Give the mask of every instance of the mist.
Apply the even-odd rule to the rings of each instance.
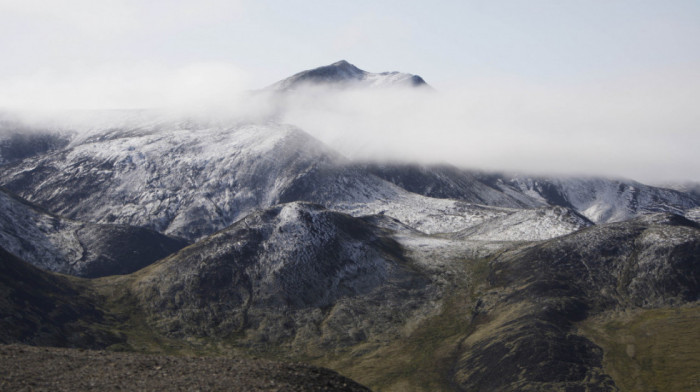
[[[645,182],[700,180],[700,159],[696,149],[700,144],[699,117],[693,103],[698,101],[698,84],[686,75],[674,74],[668,78],[654,81],[632,77],[591,86],[546,86],[521,83],[516,80],[479,80],[445,91],[395,90],[342,90],[311,88],[296,92],[286,99],[282,120],[298,126],[352,159],[430,163],[446,163],[467,168],[536,174],[577,175],[594,175],[630,178]]]
[[[694,105],[700,98],[700,78],[695,70],[675,70],[665,75],[630,75],[588,84],[556,85],[534,84],[506,76],[465,80],[448,89],[336,88],[308,86],[284,93],[262,90],[251,91],[245,73],[234,67],[220,64],[198,64],[178,69],[146,68],[128,73],[114,69],[73,78],[52,80],[50,75],[5,84],[4,104],[16,113],[31,128],[43,127],[89,129],[119,126],[135,126],[187,119],[198,123],[225,126],[231,123],[273,121],[295,125],[350,159],[365,161],[412,162],[426,164],[449,164],[464,168],[541,175],[590,175],[628,178],[648,183],[661,183],[677,181],[700,181],[700,159],[696,149],[700,144],[699,115]],[[7,91],[14,92],[13,101]]]

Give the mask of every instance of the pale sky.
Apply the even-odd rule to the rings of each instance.
[[[637,138],[635,159],[610,159],[610,175],[629,175],[656,181],[673,177],[700,180],[700,160],[696,151],[700,145],[700,28],[700,1],[602,0],[597,1],[533,0],[511,1],[279,1],[227,0],[169,1],[105,0],[0,0],[0,108],[87,109],[150,107],[230,100],[232,92],[263,87],[294,73],[344,59],[369,72],[402,71],[420,75],[436,89],[453,97],[452,107],[464,102],[463,110],[473,114],[466,122],[455,121],[441,136],[467,141],[469,135],[500,132],[503,140],[512,139],[503,132],[539,134],[538,139],[602,146],[608,133],[615,143]],[[592,154],[571,170],[585,172],[597,158]],[[388,124],[386,118],[368,128]],[[649,165],[644,167],[642,156],[649,156]],[[553,141],[552,151],[561,146]]]

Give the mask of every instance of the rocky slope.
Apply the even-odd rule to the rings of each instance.
[[[575,323],[607,310],[641,308],[648,309],[696,303],[700,297],[700,232],[698,225],[679,216],[658,214],[626,222],[593,227],[559,238],[510,250],[500,255],[490,263],[489,290],[481,298],[474,310],[474,320],[480,324],[476,332],[465,339],[453,378],[465,390],[551,390],[577,387],[589,390],[617,390],[613,381],[602,367],[603,350],[591,341],[576,334]]]
[[[185,336],[229,338],[237,335],[239,344],[285,347],[289,350],[310,353],[335,350],[362,340],[397,335],[405,321],[431,311],[428,306],[434,293],[429,280],[411,263],[404,259],[400,246],[380,229],[361,220],[307,203],[290,203],[252,214],[230,227],[135,274],[128,285],[153,326],[171,336]]]
[[[46,270],[79,276],[92,277],[130,273],[154,262],[178,250],[187,244],[184,240],[168,237],[151,230],[123,225],[113,225],[86,223],[65,219],[48,213],[0,189],[0,245],[9,252],[30,263]]]
[[[562,207],[544,207],[537,209],[516,210],[512,213],[487,220],[479,224],[457,232],[452,235],[452,238],[473,240],[492,241],[534,241],[545,240],[575,232],[593,224],[589,220],[573,211]]]
[[[101,351],[92,351],[69,349],[43,348],[16,345],[0,346],[0,384],[4,390],[56,391],[94,390],[108,391],[139,390],[147,391],[164,390],[251,391],[287,391],[291,392],[332,391],[362,392],[370,390],[353,381],[326,369],[300,364],[291,364],[241,357],[193,357],[150,355],[139,355]]]

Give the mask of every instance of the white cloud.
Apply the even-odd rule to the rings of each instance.
[[[694,104],[700,99],[700,78],[696,70],[676,70],[661,77],[657,74],[631,76],[594,85],[540,86],[512,80],[475,81],[453,91],[426,94],[395,90],[358,90],[343,92],[314,89],[299,93],[288,101],[284,120],[301,127],[351,158],[450,163],[469,168],[551,174],[587,174],[628,177],[644,181],[700,180],[700,157],[696,148],[700,145],[699,116]]]
[[[647,182],[690,180],[700,181],[700,155],[696,152],[700,141],[700,115],[694,106],[700,99],[700,76],[696,69],[675,69],[660,73],[632,75],[588,85],[582,84],[544,86],[513,79],[469,80],[453,90],[424,92],[417,90],[369,89],[345,90],[314,88],[300,90],[284,99],[263,93],[244,93],[246,77],[238,68],[224,63],[199,63],[177,68],[150,65],[77,70],[71,74],[40,73],[24,79],[0,79],[0,106],[28,109],[57,110],[73,108],[92,109],[123,108],[166,108],[179,115],[222,121],[257,121],[273,116],[278,120],[296,125],[350,158],[364,160],[392,160],[431,163],[447,163],[467,168],[549,174],[586,174],[626,177]]]
[[[238,68],[228,63],[195,63],[179,67],[168,67],[154,64],[108,65],[95,68],[83,68],[64,71],[49,69],[20,77],[0,78],[0,108],[58,110],[65,109],[125,109],[163,107],[203,107],[217,105],[237,95],[247,87],[245,73]]]

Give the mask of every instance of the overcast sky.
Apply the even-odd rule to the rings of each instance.
[[[172,1],[91,0],[0,0],[0,107],[52,109],[77,108],[129,108],[225,102],[240,90],[263,87],[296,72],[345,59],[369,72],[398,71],[418,74],[444,95],[440,105],[432,104],[410,123],[395,121],[399,105],[362,119],[367,137],[382,129],[404,128],[403,135],[423,133],[415,124],[430,128],[435,140],[451,140],[446,143],[433,142],[430,155],[421,153],[420,140],[408,139],[394,147],[428,161],[439,155],[459,164],[501,169],[546,170],[629,176],[650,181],[687,179],[700,180],[700,130],[700,2],[679,0],[521,1],[279,1],[225,0]],[[334,127],[332,134],[338,134],[347,112],[324,123],[298,111],[288,118],[316,129]],[[476,140],[489,148],[468,160],[453,146],[472,144]],[[336,103],[356,107],[352,112],[362,117],[368,109],[359,102],[336,99]],[[579,155],[571,156],[573,143],[581,146]],[[426,126],[433,115],[443,118]],[[386,130],[385,141],[396,135]],[[386,151],[387,156],[401,155],[396,151]]]

